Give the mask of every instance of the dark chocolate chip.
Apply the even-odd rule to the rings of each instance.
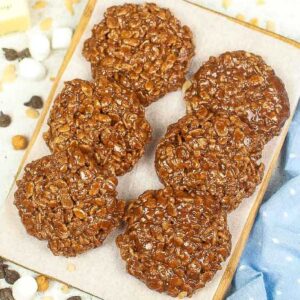
[[[0,112],[0,127],[8,127],[10,125],[11,121],[11,117],[9,115],[5,114],[1,111]]]
[[[30,100],[27,102],[23,104],[26,106],[31,107],[37,109],[41,109],[43,106],[43,101],[41,97],[39,96],[32,96]]]
[[[0,300],[15,300],[12,294],[12,289],[10,288],[2,288],[4,289],[0,289]]]
[[[4,270],[5,274],[5,281],[10,284],[14,284],[20,277],[19,273],[16,271],[8,269],[6,269]]]
[[[5,58],[9,61],[13,61],[18,59],[19,57],[18,52],[16,50],[7,48],[2,48],[2,49],[4,53]]]
[[[27,48],[23,50],[18,53],[18,59],[21,60],[25,58],[31,57],[31,54],[28,48]]]
[[[21,60],[27,57],[31,57],[31,55],[29,49],[27,48],[24,49],[19,52],[14,49],[6,48],[2,48],[2,49],[4,53],[5,58],[9,61],[13,61],[18,59]]]

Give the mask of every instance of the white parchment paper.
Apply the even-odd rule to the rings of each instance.
[[[53,277],[107,300],[140,300],[171,299],[171,297],[159,294],[149,289],[141,282],[126,273],[125,265],[121,259],[114,241],[118,231],[111,235],[101,247],[75,258],[68,259],[61,257],[55,257],[47,248],[46,243],[27,235],[21,223],[16,209],[13,204],[15,188],[14,187],[0,214],[0,255],[29,268]],[[169,7],[178,18],[192,29],[196,46],[196,54],[190,71],[191,75],[210,55],[218,55],[227,50],[248,50],[263,56],[267,63],[271,65],[284,82],[289,95],[292,113],[295,109],[300,93],[300,50],[292,46],[261,33],[249,29],[181,0],[151,0],[162,6]],[[154,169],[154,155],[157,142],[165,132],[168,125],[176,121],[185,114],[185,108],[182,92],[178,91],[170,94],[151,105],[145,112],[153,128],[153,142],[148,146],[146,155],[141,159],[132,172],[120,178],[118,188],[120,197],[127,199],[132,199],[148,189],[155,189],[161,187]],[[81,55],[83,41],[90,36],[90,31],[93,25],[101,20],[105,9],[114,4],[123,4],[125,0],[113,0],[111,1],[98,1],[86,31],[77,47],[72,59],[65,72],[57,92],[61,90],[64,81],[75,78],[90,79],[91,77],[89,65]],[[229,215],[229,223],[232,234],[233,250],[241,234],[247,218],[258,193],[259,187],[256,193],[250,198],[244,201],[237,210]],[[192,299],[212,299],[220,281],[228,260],[222,271],[218,272],[212,282],[194,295]],[[41,157],[49,152],[42,138],[42,134],[46,129],[46,121],[30,153],[27,162]],[[263,161],[268,169],[280,139],[275,138],[265,147]],[[66,271],[69,263],[74,263],[77,269],[73,272]],[[128,0],[127,2],[142,3],[138,0]]]

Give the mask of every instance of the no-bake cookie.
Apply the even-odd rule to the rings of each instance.
[[[23,224],[29,234],[39,239],[48,241],[48,246],[55,255],[74,256],[101,245],[109,233],[118,226],[122,219],[124,212],[125,203],[117,199],[116,186],[118,180],[107,171],[99,169],[92,155],[84,150],[76,147],[71,147],[66,151],[61,151],[34,161],[26,166],[22,179],[17,182],[17,190],[15,194],[15,204],[18,209]]]
[[[205,63],[200,68],[194,76],[192,80],[192,85],[187,91],[185,97],[188,107],[188,112],[192,112],[197,111],[199,106],[205,106],[214,112],[224,111],[237,115],[254,130],[265,138],[266,142],[280,133],[280,129],[284,124],[290,113],[288,96],[283,83],[276,75],[273,69],[265,63],[262,57],[243,51],[233,51],[224,53],[218,57],[212,57]]]
[[[129,91],[115,82],[112,82],[103,77],[99,77],[96,84],[84,80],[76,79],[65,83],[65,87],[55,100],[48,121],[49,129],[44,135],[44,139],[52,151],[56,151],[65,150],[70,144],[84,145],[85,147],[94,151],[99,164],[112,170],[119,176],[131,170],[135,164],[144,153],[145,146],[149,141],[151,137],[151,129],[149,124],[145,118],[144,108],[139,102],[135,94]]]
[[[181,87],[185,80],[185,76],[190,62],[194,54],[194,47],[192,39],[192,33],[187,26],[182,26],[179,20],[174,17],[169,9],[161,8],[152,3],[147,3],[141,5],[131,4],[127,4],[119,6],[113,6],[107,9],[103,20],[93,28],[91,37],[84,43],[83,54],[87,60],[91,63],[93,76],[96,80],[101,74],[113,78],[126,87],[133,90],[137,93],[142,104],[146,106],[157,100],[169,92],[174,91]]]
[[[211,280],[216,272],[221,268],[221,264],[229,255],[231,248],[231,235],[227,226],[226,214],[220,208],[217,202],[207,194],[199,196],[170,188],[155,191],[147,191],[130,204],[125,215],[126,227],[125,232],[117,237],[117,244],[120,249],[121,256],[126,263],[128,272],[145,283],[150,288],[159,292],[165,292],[174,297],[190,296],[198,289],[204,287],[207,282]]]
[[[185,190],[204,191],[208,192],[214,196],[221,204],[224,209],[229,210],[236,208],[241,201],[252,194],[262,178],[264,169],[263,163],[258,163],[264,144],[258,135],[235,115],[219,114],[212,114],[204,107],[196,113],[185,116],[176,123],[169,126],[166,134],[157,146],[155,163],[157,173],[160,179],[165,185]]]

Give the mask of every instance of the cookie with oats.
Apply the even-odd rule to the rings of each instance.
[[[107,168],[115,172],[117,176],[122,175],[131,170],[144,153],[146,144],[151,140],[151,128],[145,117],[145,112],[136,95],[118,84],[103,77],[94,83],[78,79],[66,82],[64,88],[55,100],[49,116],[48,123],[49,127],[48,131],[44,134],[44,138],[50,149],[54,152],[64,150],[71,145],[81,145],[94,152],[100,166]]]
[[[97,80],[99,76],[104,75],[108,77],[113,78],[127,88],[136,92],[141,102],[144,106],[148,106],[153,102],[170,92],[179,89],[185,81],[185,76],[194,53],[194,47],[191,29],[186,26],[181,25],[180,21],[174,16],[169,9],[162,8],[152,3],[138,4],[126,4],[118,6],[113,6],[107,9],[103,20],[93,28],[91,37],[84,42],[83,55],[91,64],[93,77]]]

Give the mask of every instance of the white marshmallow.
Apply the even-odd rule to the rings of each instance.
[[[24,58],[19,64],[18,71],[18,75],[23,78],[29,80],[36,81],[45,78],[46,74],[46,70],[45,66],[41,63],[31,58]]]
[[[19,278],[13,285],[12,289],[13,297],[17,300],[31,300],[37,291],[38,287],[36,280],[31,276],[26,275]]]
[[[55,49],[64,49],[68,48],[71,42],[73,33],[71,28],[67,27],[63,27],[61,28],[55,28],[52,33],[52,48]]]
[[[50,54],[50,42],[48,38],[45,34],[38,32],[36,32],[29,35],[29,48],[31,55],[35,60],[42,61],[46,59]]]

